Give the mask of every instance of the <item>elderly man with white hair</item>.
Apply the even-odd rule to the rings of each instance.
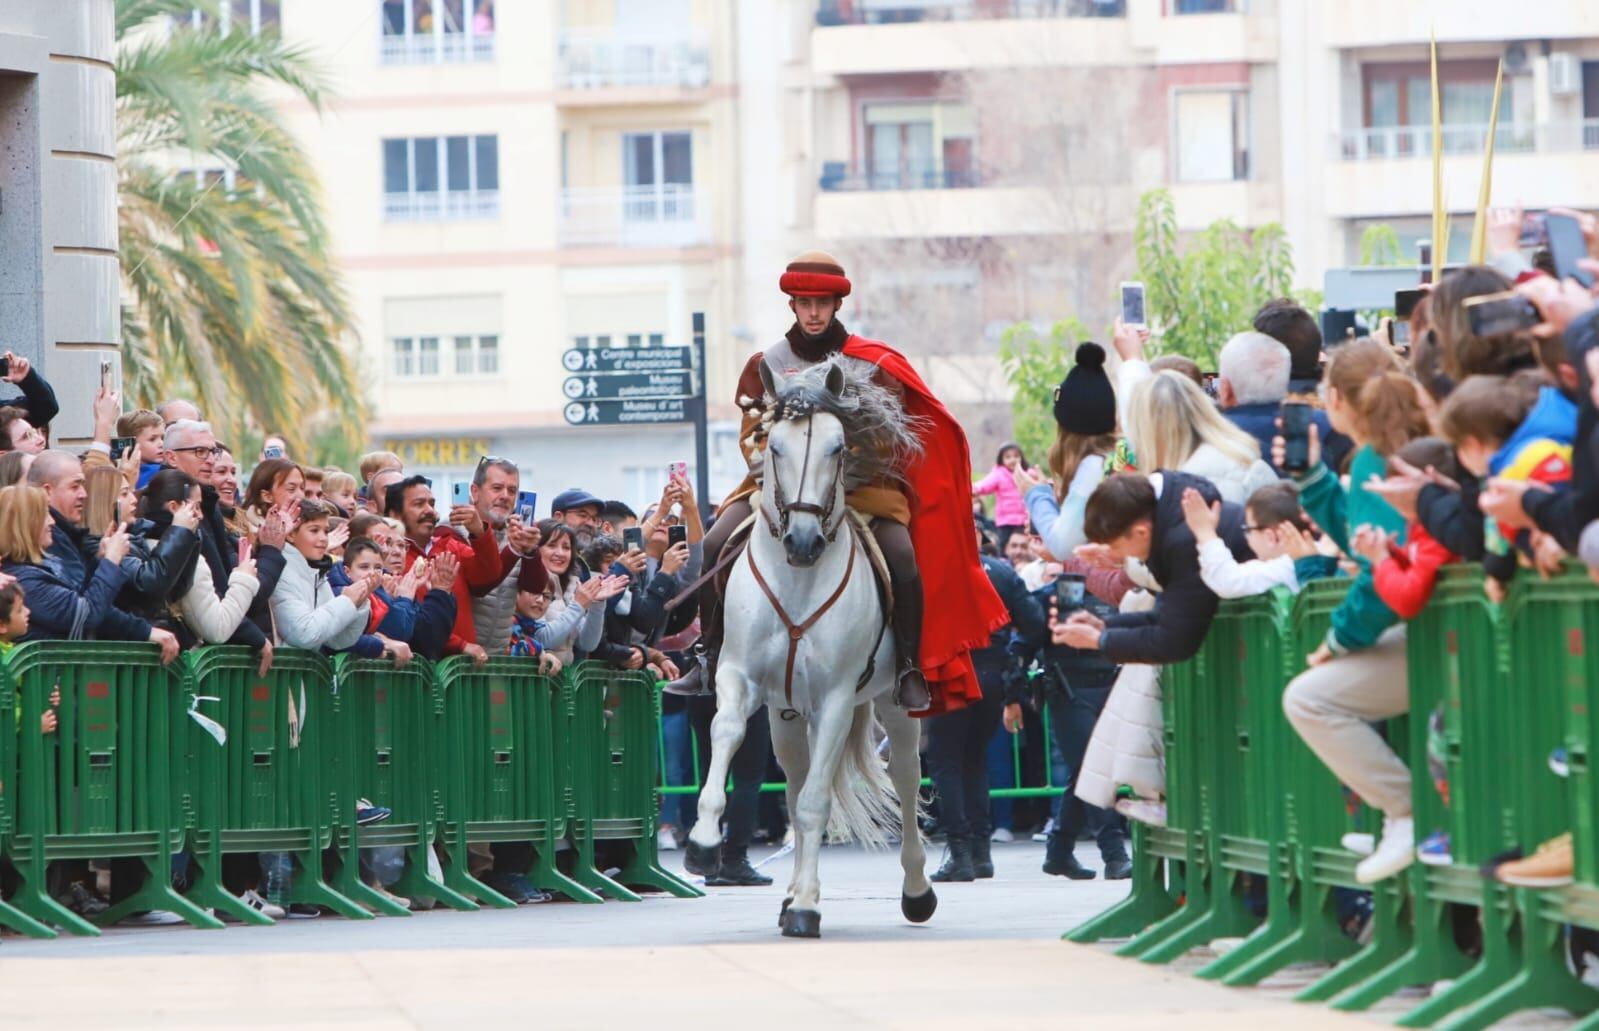
[[[191,401],[180,399],[170,399],[159,403],[155,409],[166,424],[170,425],[181,420],[200,421],[201,414],[197,406]]]
[[[1262,455],[1270,456],[1272,438],[1279,433],[1277,423],[1281,404],[1288,395],[1292,361],[1292,356],[1286,347],[1271,336],[1254,331],[1235,334],[1222,348],[1218,361],[1217,399],[1225,417],[1260,442]],[[1318,409],[1312,415],[1321,439],[1326,440],[1331,429],[1325,414]]]

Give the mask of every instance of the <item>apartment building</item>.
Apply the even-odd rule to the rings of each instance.
[[[688,346],[693,313],[706,313],[710,396],[730,397],[739,356],[733,353],[739,235],[732,4],[710,0],[232,0],[235,16],[280,29],[287,40],[310,47],[332,78],[337,101],[320,115],[300,105],[289,111],[324,184],[334,239],[352,298],[376,418],[370,442],[400,452],[409,467],[432,477],[441,498],[487,454],[512,458],[544,500],[577,484],[604,496],[643,500],[665,484],[667,463],[694,459],[693,433],[686,424],[587,424],[584,414],[611,406],[579,405],[573,426],[563,351]],[[744,473],[726,422],[714,437],[713,488],[722,489]],[[730,403],[712,415],[732,419]]]
[[[753,297],[781,252],[815,241],[841,252],[858,288],[845,313],[857,330],[885,337],[918,357],[924,373],[965,419],[979,455],[1008,432],[1008,389],[996,353],[1005,326],[1077,314],[1096,333],[1114,317],[1115,283],[1133,272],[1131,229],[1138,195],[1160,185],[1173,192],[1179,230],[1194,231],[1222,217],[1247,227],[1275,221],[1287,227],[1301,285],[1319,286],[1326,269],[1355,263],[1366,226],[1391,224],[1407,251],[1431,230],[1429,33],[1441,42],[1446,195],[1458,222],[1450,257],[1465,255],[1497,60],[1506,59],[1505,99],[1498,132],[1495,199],[1536,208],[1560,203],[1599,206],[1599,6],[1574,0],[1515,6],[1476,0],[1080,0],[773,0],[762,13],[776,26],[764,44],[747,28],[740,46],[763,46],[778,66],[740,98],[746,127],[783,139],[756,140],[756,150],[784,158],[745,172],[746,293]],[[757,339],[781,331],[781,310],[750,313]]]

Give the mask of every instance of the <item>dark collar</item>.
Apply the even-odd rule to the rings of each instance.
[[[819,337],[810,337],[801,330],[797,322],[790,327],[785,336],[796,356],[807,362],[819,362],[842,350],[850,335],[848,331],[836,317]]]
[[[62,530],[75,539],[81,539],[88,533],[87,529],[69,520],[52,507],[49,511],[57,530]]]

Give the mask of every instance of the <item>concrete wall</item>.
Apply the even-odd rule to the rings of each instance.
[[[62,414],[53,425],[53,439],[63,442],[84,441],[92,431],[90,404],[98,385],[101,360],[119,361],[120,326],[116,202],[113,0],[8,0],[0,6],[0,347],[30,357],[53,384],[62,403]]]

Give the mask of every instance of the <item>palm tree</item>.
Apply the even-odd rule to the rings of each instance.
[[[363,440],[365,407],[349,349],[350,313],[340,277],[331,259],[317,182],[304,152],[286,129],[268,92],[284,87],[320,111],[328,98],[324,84],[305,51],[285,45],[276,33],[189,27],[192,11],[214,12],[215,0],[116,0],[119,229],[124,285],[123,335],[125,392],[134,403],[149,406],[164,396],[194,396],[223,437],[238,444],[271,430],[284,433],[297,453],[307,453],[313,437],[343,439],[353,451]],[[192,170],[225,170],[222,178]]]

